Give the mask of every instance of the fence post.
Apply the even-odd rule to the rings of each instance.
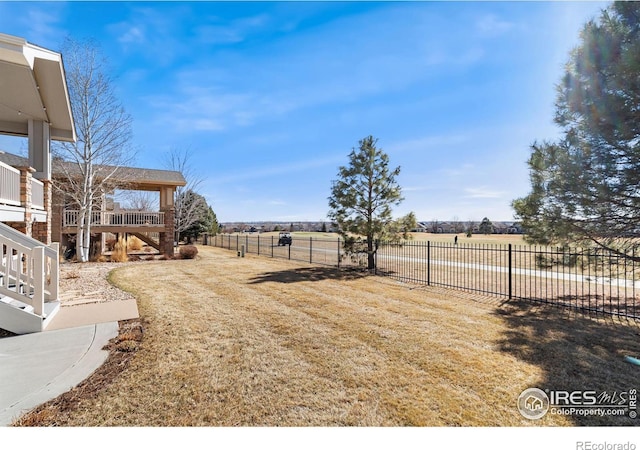
[[[508,244],[508,297],[511,301],[512,298],[512,243]]]
[[[430,258],[430,251],[431,247],[430,245],[430,241],[427,241],[427,285],[430,286],[431,284]]]
[[[271,236],[271,256],[273,259],[274,255],[274,236]]]
[[[311,236],[310,237],[310,242],[309,246],[310,250],[310,264],[312,264],[312,242],[313,240]]]
[[[340,239],[338,236],[337,242],[338,246],[337,247],[337,268],[340,269]]]
[[[378,275],[377,269],[378,265],[378,258],[377,249],[374,254],[374,275]]]
[[[378,254],[379,242],[377,239],[374,243],[375,248],[374,259],[374,275],[376,275],[378,274],[377,270],[378,264]]]
[[[288,245],[288,258],[290,261],[291,257],[291,247],[292,243]]]
[[[259,257],[260,253],[260,234],[258,234],[257,237],[257,254]]]
[[[239,249],[239,235],[236,235],[236,251],[240,250]]]

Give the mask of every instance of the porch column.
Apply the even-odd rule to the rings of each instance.
[[[58,190],[53,190],[53,182],[45,183],[45,197],[48,192],[50,201],[45,198],[45,206],[46,208],[50,204],[50,218],[47,219],[50,224],[51,242],[59,242],[62,248],[67,246],[66,235],[63,235],[63,213],[65,202],[65,194],[63,194]]]
[[[22,232],[32,238],[32,215],[31,211],[32,205],[32,181],[34,169],[30,167],[26,167],[17,167],[20,171],[20,203],[24,210],[24,224],[20,226]]]
[[[31,176],[43,182],[44,194],[44,207],[46,214],[46,222],[42,222],[33,223],[30,230],[30,235],[35,238],[48,245],[51,243],[52,233],[51,220],[52,222],[51,209],[52,204],[51,199],[52,194],[51,175],[50,131],[50,126],[48,122],[30,119],[28,122],[28,138],[29,164],[34,172]],[[31,208],[31,201],[28,206]]]
[[[159,242],[161,251],[168,256],[173,256],[174,252],[175,218],[174,198],[175,188],[173,187],[162,187],[160,190],[160,212],[164,212],[165,231],[160,233]]]
[[[51,180],[51,165],[50,142],[50,133],[49,124],[43,121],[30,119],[28,122],[28,137],[29,159],[29,165],[36,169],[35,178],[41,180]]]
[[[53,218],[52,203],[52,182],[48,180],[43,180],[44,198],[44,206],[46,213],[46,221],[42,222],[34,222],[32,226],[32,236],[49,246],[52,242],[52,222]]]

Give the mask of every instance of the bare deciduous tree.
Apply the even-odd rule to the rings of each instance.
[[[56,169],[65,178],[55,185],[79,211],[77,222],[76,249],[77,258],[83,262],[88,261],[90,244],[92,211],[101,206],[103,194],[111,191],[123,180],[115,180],[115,175],[119,168],[132,160],[133,152],[129,145],[131,137],[131,119],[115,96],[112,79],[107,75],[106,63],[96,44],[89,42],[80,42],[68,39],[63,48],[68,87],[78,139],[76,143],[61,143],[54,148]]]
[[[176,188],[174,204],[175,212],[175,224],[176,242],[180,234],[201,220],[206,211],[208,206],[204,198],[200,195],[195,195],[199,186],[203,183],[203,178],[197,174],[191,162],[191,155],[189,149],[176,149],[174,148],[167,153],[165,160],[165,165],[167,169],[182,173],[187,183],[185,186],[180,186]]]
[[[121,202],[121,208],[124,209],[138,211],[157,211],[159,208],[159,197],[157,192],[134,190],[123,190],[118,197]]]

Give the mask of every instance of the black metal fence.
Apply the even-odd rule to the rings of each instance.
[[[617,316],[640,320],[640,263],[601,249],[568,249],[506,244],[459,244],[436,242],[405,241],[401,243],[379,243],[376,255],[376,274],[411,283],[445,287],[512,299],[519,299],[556,305],[599,314]],[[294,236],[291,245],[279,245],[276,236],[239,235],[219,235],[208,238],[208,244],[235,251],[339,267],[367,267],[367,258],[364,252],[345,252],[342,240],[298,237]]]
[[[280,258],[338,267],[358,265],[358,261],[344,256],[343,241],[339,239],[322,239],[310,237],[306,238],[293,236],[291,245],[278,245],[278,236],[262,236],[258,234],[236,234],[230,235],[225,234],[205,237],[206,244],[239,252],[261,255],[274,258]]]

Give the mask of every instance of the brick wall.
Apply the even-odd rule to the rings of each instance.
[[[170,206],[170,207],[161,208],[161,212],[164,212],[165,228],[165,232],[160,233],[159,239],[160,241],[160,251],[164,253],[165,255],[172,256],[174,253],[175,212],[174,207]]]
[[[2,222],[14,229],[28,236],[31,236],[31,231],[30,226],[28,228],[27,225],[32,225],[30,223],[22,222]]]

